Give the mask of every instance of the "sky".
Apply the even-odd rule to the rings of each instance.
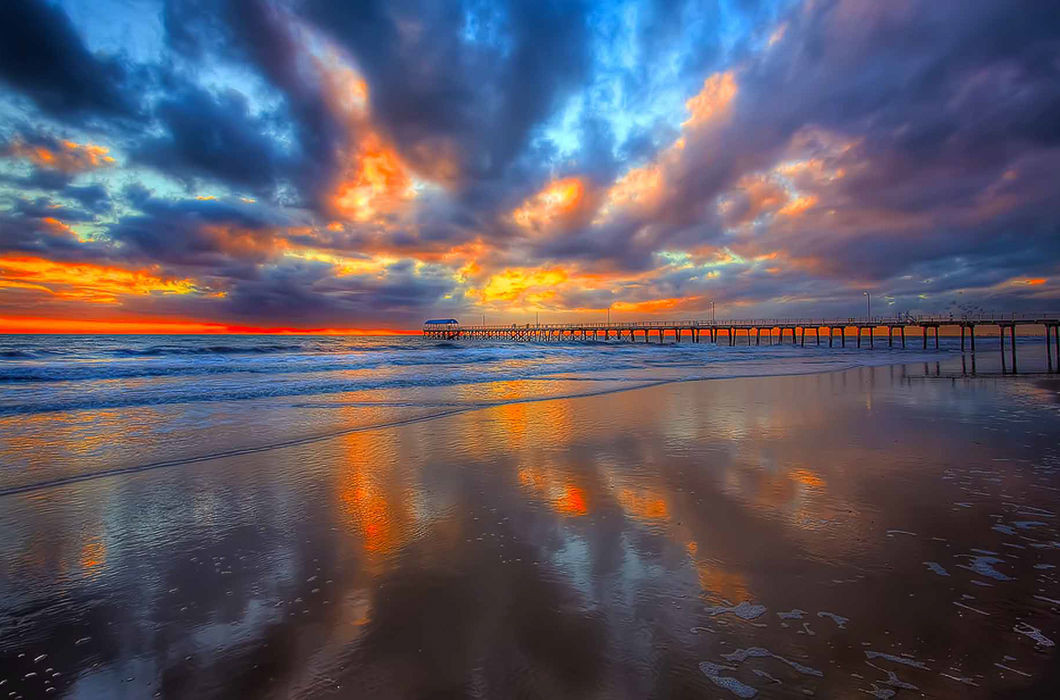
[[[148,0],[4,0],[0,5],[0,331],[123,332],[412,330],[433,316],[492,322],[618,320],[709,318],[712,301],[718,318],[863,315],[869,291],[873,314],[1058,310],[1060,301],[1060,12],[1041,0],[810,0],[504,1]]]

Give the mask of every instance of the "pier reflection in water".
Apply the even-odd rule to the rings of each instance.
[[[968,698],[1056,683],[1052,642],[1060,631],[1056,499],[1060,487],[1056,390],[1047,380],[935,379],[935,369],[883,367],[807,376],[681,383],[588,398],[507,404],[410,425],[341,436],[321,442],[5,496],[0,514],[0,679],[27,698],[51,687],[91,695],[151,695],[317,694],[330,690],[413,698],[435,693],[505,696],[787,695],[810,691],[832,697],[891,690]]]

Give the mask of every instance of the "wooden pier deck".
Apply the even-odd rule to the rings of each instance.
[[[1001,313],[962,316],[942,315],[831,319],[775,319],[652,321],[597,323],[564,323],[489,325],[461,325],[453,319],[426,323],[423,328],[424,337],[448,340],[499,340],[533,342],[605,341],[651,342],[653,336],[662,344],[668,336],[675,342],[738,344],[762,345],[764,335],[767,344],[784,343],[805,346],[808,333],[813,344],[820,346],[826,339],[829,347],[846,347],[851,336],[857,347],[874,347],[880,331],[885,331],[888,347],[907,347],[907,331],[911,329],[921,335],[921,349],[939,348],[939,328],[960,328],[961,351],[975,352],[976,327],[997,327],[1000,332],[1003,367],[1007,360],[1005,351],[1006,335],[1010,338],[1011,370],[1016,371],[1016,327],[1042,326],[1045,330],[1045,343],[1049,370],[1060,369],[1060,314]]]

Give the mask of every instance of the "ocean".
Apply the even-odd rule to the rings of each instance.
[[[879,341],[875,349],[823,346],[721,344],[600,342],[530,343],[467,341],[438,342],[417,336],[342,337],[316,336],[120,336],[26,335],[0,338],[0,494],[125,471],[320,438],[341,433],[509,403],[591,395],[672,382],[750,376],[801,374],[901,362],[936,361],[954,355],[954,340],[945,338],[943,350],[894,349]]]

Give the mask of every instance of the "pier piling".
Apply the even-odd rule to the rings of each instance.
[[[484,325],[463,326],[456,319],[441,319],[426,322],[423,327],[424,337],[442,340],[505,340],[525,342],[562,342],[612,340],[637,342],[637,333],[643,334],[644,344],[651,343],[651,333],[657,334],[659,344],[666,344],[665,334],[673,332],[675,345],[682,343],[686,333],[690,343],[700,344],[705,330],[710,343],[717,345],[720,333],[726,333],[729,347],[737,345],[737,335],[742,332],[748,345],[760,346],[764,330],[770,345],[784,343],[790,330],[792,346],[805,347],[807,330],[813,328],[816,346],[822,346],[821,329],[827,329],[829,348],[834,348],[837,331],[842,348],[846,348],[847,328],[854,326],[857,348],[862,347],[862,335],[867,332],[871,349],[875,347],[875,327],[887,327],[889,347],[894,348],[897,329],[902,349],[906,348],[906,328],[921,329],[922,350],[927,350],[929,332],[934,336],[934,349],[940,350],[940,327],[945,326],[959,331],[961,353],[970,352],[975,373],[976,325],[993,325],[999,328],[1002,368],[1007,374],[1010,360],[1013,374],[1018,372],[1017,326],[1044,326],[1047,371],[1060,371],[1060,314],[1022,314],[1006,313],[968,315],[957,318],[950,316],[902,316],[880,319],[789,319],[713,321],[650,321],[646,322]],[[1009,346],[1005,346],[1005,333],[1009,334]]]

